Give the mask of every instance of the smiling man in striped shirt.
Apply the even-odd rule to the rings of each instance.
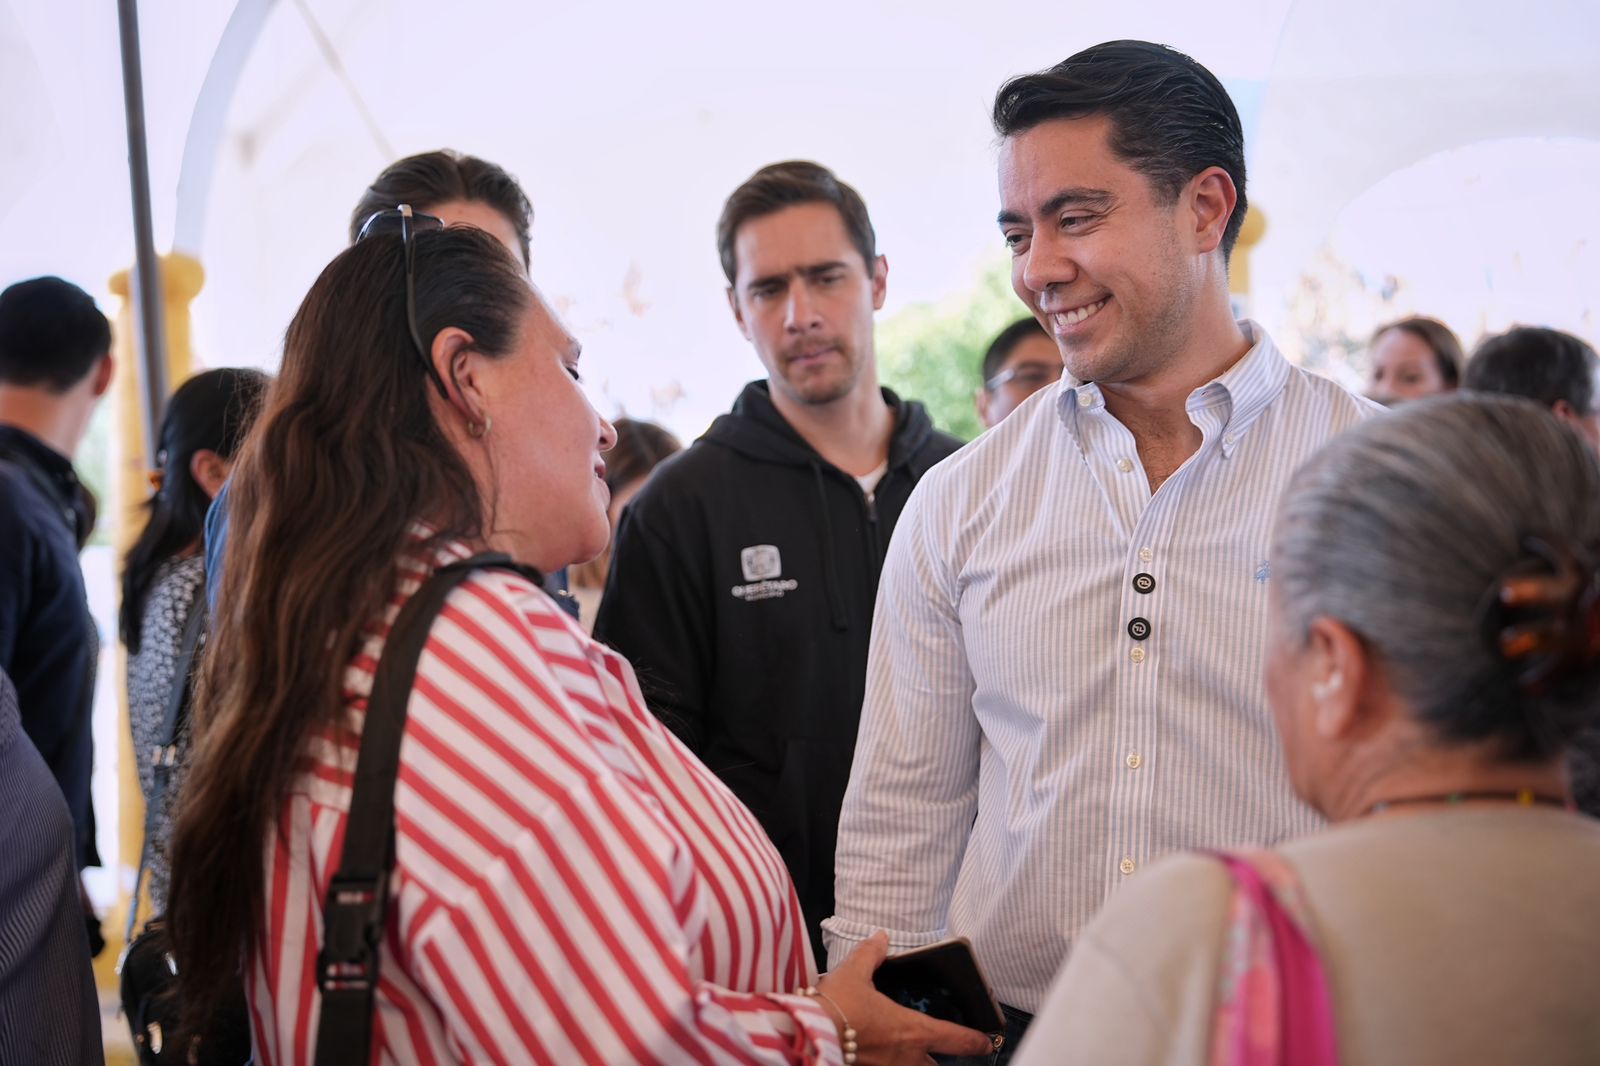
[[[825,926],[833,959],[881,926],[897,951],[951,934],[969,937],[1009,1016],[1007,1050],[1014,1048],[1078,931],[1116,887],[1160,853],[1184,847],[1264,843],[1313,827],[1314,815],[1293,797],[1273,735],[1260,681],[1271,510],[1290,473],[1328,438],[1376,409],[1335,385],[1290,366],[1257,325],[1232,319],[1226,269],[1246,209],[1243,137],[1237,112],[1216,77],[1186,56],[1154,43],[1123,41],[1095,46],[1046,71],[1010,80],[996,98],[1002,235],[1013,253],[1013,287],[1056,341],[1067,373],[922,481],[906,508],[883,571],[855,766],[843,808],[837,859],[837,913]]]

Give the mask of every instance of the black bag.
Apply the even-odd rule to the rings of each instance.
[[[393,799],[400,749],[415,672],[432,623],[449,593],[478,568],[502,568],[522,575],[541,588],[544,580],[537,570],[516,564],[503,553],[483,553],[436,570],[407,602],[395,620],[378,664],[365,715],[340,864],[325,901],[323,947],[316,964],[321,1010],[315,1057],[316,1066],[346,1066],[370,1061],[372,1024],[391,873],[395,862]]]
[[[242,984],[236,984],[224,1011],[206,1026],[187,1057],[169,1042],[177,1024],[176,980],[178,968],[163,917],[154,916],[137,936],[133,936],[155,814],[159,809],[176,756],[177,739],[187,714],[192,690],[192,665],[208,614],[203,582],[190,607],[158,746],[143,755],[153,760],[155,787],[148,806],[143,849],[130,904],[126,946],[118,962],[122,1008],[128,1020],[141,1066],[160,1066],[165,1063],[192,1064],[199,1066],[241,1066],[251,1059],[249,1022]]]

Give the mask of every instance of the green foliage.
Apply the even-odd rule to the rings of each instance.
[[[98,517],[89,543],[95,545],[112,545],[114,537],[110,490],[114,473],[112,454],[112,439],[115,426],[113,398],[107,397],[98,404],[74,460],[74,467],[80,479],[95,497],[98,509]]]
[[[993,338],[1007,325],[1028,313],[1012,291],[1008,261],[999,261],[983,269],[968,292],[941,302],[911,305],[882,321],[877,330],[878,367],[882,381],[901,396],[925,403],[937,427],[968,441],[983,431],[974,404],[974,394],[981,384],[981,359]]]

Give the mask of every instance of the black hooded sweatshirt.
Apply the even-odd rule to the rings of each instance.
[[[820,946],[819,923],[833,913],[834,855],[839,814],[857,735],[875,596],[888,539],[913,487],[927,470],[961,446],[961,441],[935,430],[923,406],[882,390],[895,418],[886,471],[870,501],[855,478],[828,463],[779,415],[764,380],[747,385],[733,407],[686,451],[662,464],[624,512],[614,541],[610,573],[593,632],[632,662],[651,708],[752,810],[784,858],[796,886],[814,945]]]

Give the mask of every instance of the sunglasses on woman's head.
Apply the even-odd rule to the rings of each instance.
[[[413,234],[420,231],[441,230],[445,225],[442,219],[432,215],[414,212],[408,203],[374,213],[367,218],[357,235],[357,243],[373,235],[397,234],[401,237],[405,264],[407,325],[417,353],[422,361],[426,371],[442,398],[448,400],[448,390],[433,364],[430,354],[423,343],[417,323],[415,309],[414,258]]]

